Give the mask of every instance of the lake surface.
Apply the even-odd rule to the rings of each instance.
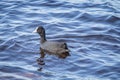
[[[1,0],[0,3],[0,80],[120,80],[120,0]],[[42,66],[42,71],[36,70],[41,66],[37,64],[36,60],[39,56],[40,38],[38,34],[32,33],[32,32],[38,25],[42,25],[46,29],[46,33],[47,39],[51,40],[67,42],[69,48],[71,52],[70,51],[71,56],[70,56],[65,59],[60,59],[55,56],[51,55],[47,55],[45,58],[46,65]]]

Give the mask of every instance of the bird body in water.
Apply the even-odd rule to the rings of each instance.
[[[45,29],[41,26],[38,27],[33,31],[36,32],[40,35],[41,40],[40,41],[41,45],[40,46],[40,52],[41,56],[40,54],[40,59],[37,60],[41,62],[42,61],[41,58],[44,58],[46,53],[53,55],[55,55],[59,57],[60,58],[67,58],[65,57],[70,56],[68,48],[66,43],[64,42],[48,41],[46,39]]]

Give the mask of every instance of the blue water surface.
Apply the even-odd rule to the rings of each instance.
[[[120,80],[120,0],[1,0],[0,3],[0,80]],[[51,55],[47,55],[45,58],[45,63],[46,63],[43,67],[42,71],[38,71],[39,66],[36,61],[39,56],[40,39],[39,35],[31,32],[39,25],[41,25],[45,28],[46,32],[47,39],[50,40],[60,41],[67,42],[69,48],[71,52],[70,51],[71,56],[64,59],[60,59],[55,56]]]

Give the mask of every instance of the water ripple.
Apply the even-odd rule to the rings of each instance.
[[[107,1],[99,0],[66,0],[68,1],[63,0],[59,1],[59,0],[30,0],[24,1],[26,0],[1,0],[0,5],[0,57],[0,75],[1,73],[0,79],[5,80],[9,79],[14,80],[37,80],[41,79],[46,80],[54,80],[52,79],[61,80],[120,80],[120,67],[119,69],[120,63],[120,53],[119,55],[120,47],[120,27],[119,29],[120,21],[120,17],[119,13],[120,13],[119,1],[115,0],[105,0]],[[46,33],[47,39],[51,40],[67,42],[69,48],[71,52],[70,51],[71,56],[63,60],[60,59],[54,56],[47,55],[45,59],[46,64],[41,72],[37,71],[39,67],[36,62],[36,60],[39,56],[40,38],[38,34],[33,34],[32,32],[38,25],[42,25],[46,29]]]

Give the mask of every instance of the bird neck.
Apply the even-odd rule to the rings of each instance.
[[[45,32],[43,34],[39,34],[41,38],[41,41],[39,42],[44,43],[46,40]]]

